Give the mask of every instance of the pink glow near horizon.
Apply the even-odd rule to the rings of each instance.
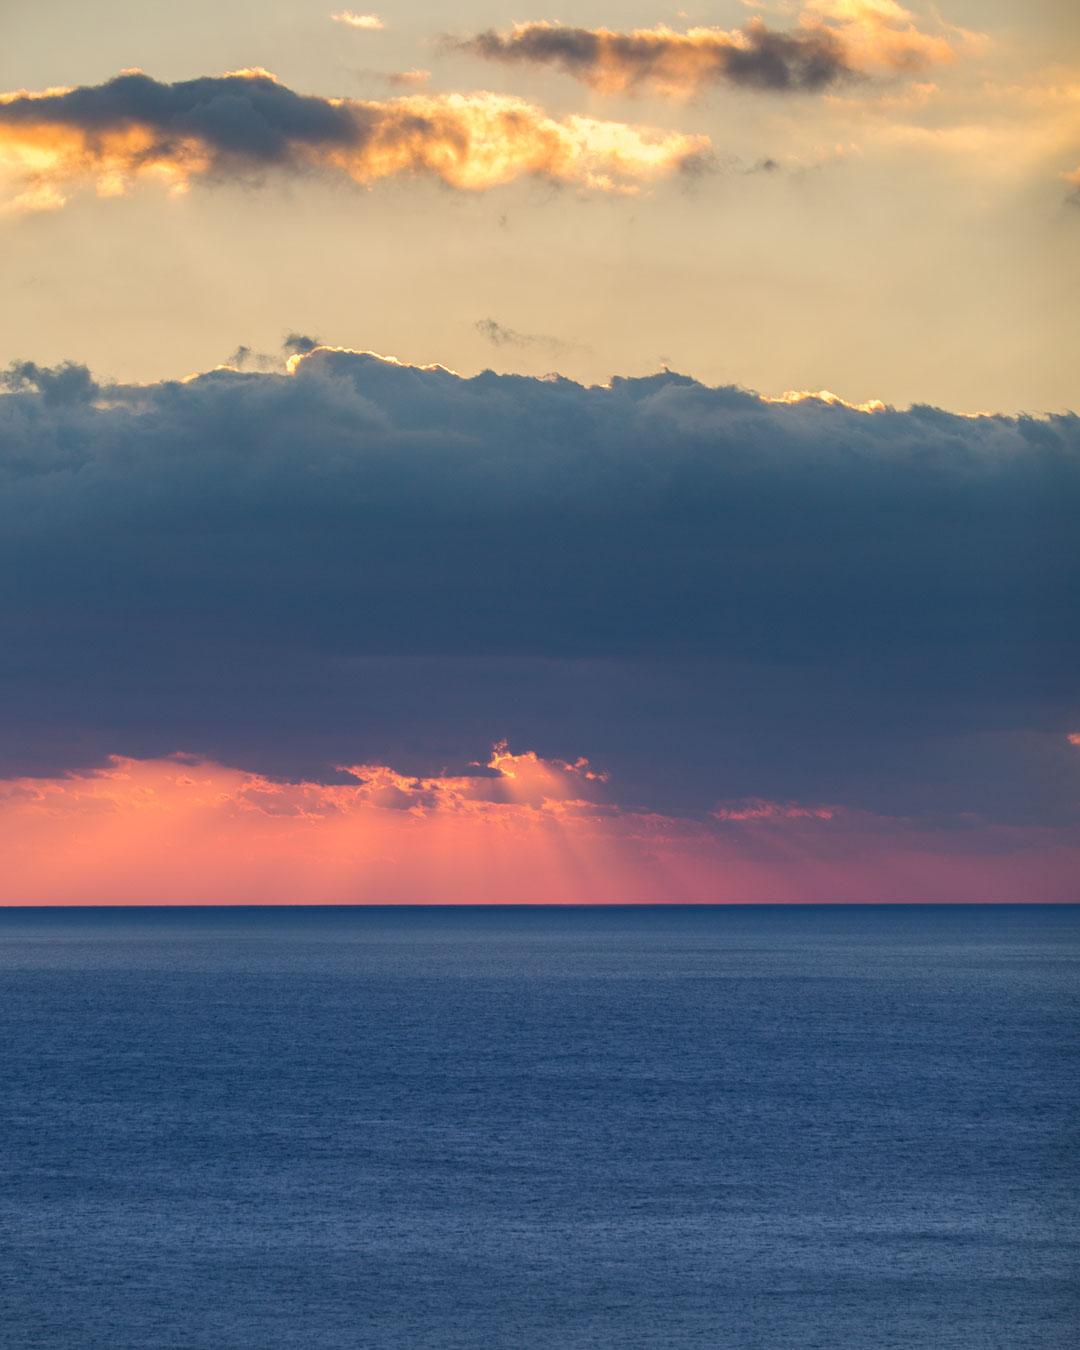
[[[935,832],[841,808],[750,800],[723,804],[705,821],[631,810],[605,800],[606,778],[583,759],[571,764],[498,748],[478,776],[409,777],[383,765],[351,767],[354,782],[343,784],[287,783],[187,756],[139,761],[114,757],[105,767],[63,777],[0,781],[0,904],[175,903],[527,903],[1067,901],[1077,899],[1080,848],[1043,831],[985,827]]]

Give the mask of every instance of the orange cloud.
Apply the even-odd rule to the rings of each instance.
[[[820,24],[836,34],[853,69],[867,73],[879,71],[916,73],[932,66],[953,63],[962,54],[978,50],[986,40],[980,35],[963,29],[941,25],[939,33],[928,33],[919,28],[912,13],[894,0],[808,0],[799,21],[810,29]]]
[[[472,774],[406,775],[384,765],[352,765],[345,783],[282,782],[190,756],[144,761],[115,757],[103,768],[60,777],[0,781],[0,903],[552,903],[1044,900],[1075,899],[1080,849],[1046,830],[920,831],[911,825],[836,808],[754,799],[723,804],[704,822],[619,807],[606,798],[606,776],[582,760],[563,762],[499,746]]]
[[[490,93],[403,96],[379,102],[297,96],[265,71],[253,70],[165,85],[131,71],[100,87],[0,95],[0,185],[8,188],[7,210],[39,210],[62,206],[71,191],[88,184],[103,196],[123,194],[138,180],[156,180],[178,195],[199,178],[251,177],[272,170],[336,172],[364,186],[395,175],[429,175],[459,190],[483,191],[529,175],[603,192],[632,193],[649,181],[691,166],[708,150],[708,138],[577,116],[556,120],[526,100]]]
[[[317,156],[317,162],[336,167],[361,184],[404,173],[431,173],[458,190],[486,190],[529,174],[607,192],[636,193],[639,183],[675,171],[706,151],[708,138],[654,130],[574,115],[557,122],[526,101],[508,96],[480,93],[404,97],[382,105],[365,105],[376,112],[377,129],[369,144],[355,150],[327,149]]]

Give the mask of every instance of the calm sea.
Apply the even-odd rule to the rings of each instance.
[[[980,1348],[1071,1347],[1080,1343],[1080,908],[813,908],[0,910],[0,1344],[27,1348],[528,1347]]]

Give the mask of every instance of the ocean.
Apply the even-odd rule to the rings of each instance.
[[[81,1350],[481,1347],[963,1348],[1071,1347],[1080,1343],[1080,907],[817,907],[0,909],[0,1345]]]

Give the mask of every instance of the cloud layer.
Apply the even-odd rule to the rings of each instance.
[[[198,179],[255,179],[270,171],[327,171],[366,185],[396,175],[427,174],[458,190],[485,190],[527,175],[601,191],[627,192],[661,176],[696,166],[708,149],[707,138],[576,116],[556,121],[528,101],[489,93],[406,96],[379,102],[323,98],[296,94],[263,70],[165,84],[140,73],[126,73],[100,86],[0,95],[0,185],[8,184],[8,210],[46,209],[62,205],[72,189],[91,184],[100,195],[119,195],[140,179],[156,180],[178,193]]]
[[[382,765],[353,765],[339,785],[277,780],[186,755],[148,762],[116,758],[94,772],[0,782],[0,849],[4,857],[3,899],[21,903],[398,903],[933,902],[1071,900],[1080,851],[1048,831],[985,829],[952,836],[857,813],[757,800],[720,810],[705,822],[610,806],[587,762],[558,763],[496,746],[484,776],[409,776]]]
[[[334,778],[334,765],[378,762],[420,776],[465,763],[499,736],[572,763],[582,753],[612,772],[613,801],[666,815],[710,817],[720,803],[751,799],[862,811],[964,832],[980,823],[1074,829],[1080,761],[1065,737],[1080,724],[1075,672],[1080,667],[1079,420],[957,416],[931,409],[859,411],[828,395],[771,402],[737,388],[712,389],[672,373],[596,387],[486,373],[472,379],[292,339],[291,374],[222,371],[152,386],[98,386],[83,367],[13,366],[0,405],[0,775],[54,774],[117,753],[150,760],[180,749],[289,781]]]
[[[884,71],[916,72],[934,64],[954,60],[959,46],[973,38],[971,34],[930,35],[917,29],[911,14],[892,0],[815,0],[801,12],[799,26],[789,31],[774,30],[758,17],[736,30],[696,27],[681,33],[666,26],[622,32],[608,29],[589,29],[542,21],[515,24],[507,33],[489,30],[453,45],[459,49],[498,62],[553,66],[606,95],[645,89],[671,96],[687,96],[715,83],[783,93],[820,90],[856,75]]]

